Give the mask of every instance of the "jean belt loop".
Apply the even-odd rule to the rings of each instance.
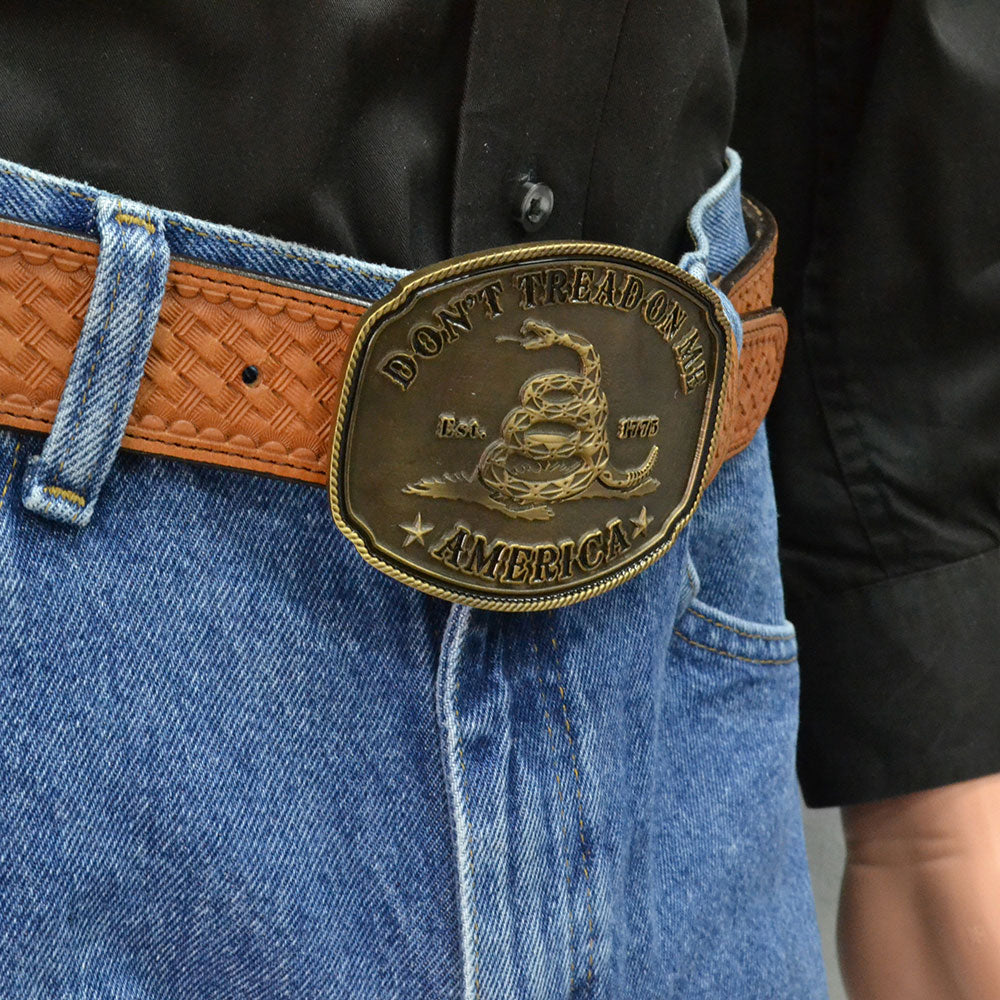
[[[120,446],[134,403],[157,321],[166,283],[169,259],[163,215],[155,209],[117,197],[98,196],[95,207],[100,246],[94,287],[52,429],[39,456],[29,461],[22,489],[22,502],[27,509],[55,521],[80,527],[89,524],[98,496]]]
[[[736,335],[738,347],[742,348],[742,324],[737,311],[728,298],[712,285],[712,275],[726,275],[749,252],[750,246],[743,218],[741,191],[741,159],[736,151],[730,148],[726,152],[727,169],[719,180],[698,199],[688,216],[688,229],[695,246],[680,259],[679,266],[715,289]]]

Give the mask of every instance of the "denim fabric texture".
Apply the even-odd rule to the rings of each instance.
[[[118,198],[99,196],[95,203],[101,250],[91,299],[53,427],[41,455],[30,462],[22,486],[24,505],[32,511],[65,523],[84,526],[90,521],[100,489],[117,454],[137,392],[163,298],[169,263],[162,213]]]
[[[749,250],[749,243],[742,215],[740,182],[742,161],[734,149],[727,149],[725,174],[694,204],[688,218],[688,232],[694,244],[693,248],[682,256],[679,266],[710,286],[713,276],[727,274]],[[738,345],[742,346],[742,328],[738,314],[726,296],[719,295],[725,312],[736,333]]]
[[[501,614],[454,606],[406,588],[368,566],[335,529],[322,491],[302,484],[120,452],[85,529],[43,517],[20,501],[22,486],[47,462],[64,408],[80,402],[68,386],[50,439],[0,429],[0,995],[11,1000],[313,1000],[344,997],[413,1000],[821,998],[826,995],[804,851],[794,766],[798,680],[794,631],[784,617],[765,435],[724,466],[676,544],[657,564],[609,594],[550,613]],[[173,256],[187,256],[364,298],[388,290],[395,271],[132,205],[125,214],[151,220]],[[103,221],[104,193],[4,163],[0,176],[0,214],[101,236],[101,263],[137,271],[138,247]],[[692,214],[699,266],[724,271],[744,252],[737,158]],[[142,335],[136,328],[115,345],[122,400],[130,400]],[[100,471],[79,438],[67,446],[67,464]]]
[[[250,232],[195,219],[180,213],[163,211],[164,231],[171,255],[248,271],[280,280],[300,283],[326,289],[356,299],[376,299],[389,292],[405,271],[258,235]],[[95,208],[99,198],[107,193],[86,184],[46,174],[0,158],[0,215],[41,226],[52,226],[95,238],[101,235]]]

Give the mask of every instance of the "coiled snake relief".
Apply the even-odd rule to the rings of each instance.
[[[660,484],[650,477],[659,453],[654,444],[643,462],[637,468],[621,471],[610,464],[610,448],[607,430],[608,400],[601,387],[601,360],[593,345],[581,335],[556,329],[543,322],[527,318],[516,335],[501,335],[497,340],[513,340],[529,352],[559,346],[571,349],[579,358],[580,372],[552,371],[527,378],[519,390],[519,404],[508,412],[501,423],[500,437],[489,444],[482,453],[474,473],[423,479],[406,487],[404,492],[437,497],[474,500],[518,518],[547,519],[553,515],[549,504],[590,496],[625,496],[648,492]],[[489,496],[475,495],[463,484],[476,485],[477,480]]]

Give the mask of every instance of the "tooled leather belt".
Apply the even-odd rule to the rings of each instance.
[[[766,414],[780,374],[787,334],[784,314],[771,306],[776,227],[766,208],[743,199],[751,250],[718,284],[742,316],[743,341],[739,356],[724,312],[706,286],[671,265],[635,251],[586,243],[529,244],[438,264],[403,280],[394,293],[369,308],[325,293],[185,260],[172,260],[154,340],[122,446],[130,450],[329,485],[334,518],[368,561],[401,580],[437,596],[498,610],[554,607],[595,595],[635,575],[669,548],[722,464],[749,444]],[[98,257],[98,242],[0,219],[0,426],[43,432],[51,428],[89,301]]]

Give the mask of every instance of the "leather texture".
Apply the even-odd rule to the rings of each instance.
[[[362,306],[182,261],[170,265],[162,309],[138,395],[123,441],[124,448],[271,474],[318,484],[325,482],[328,453],[341,376]],[[51,427],[89,301],[97,260],[97,243],[0,220],[0,425],[47,432]],[[256,367],[260,375],[255,385],[246,385],[241,375],[248,366]]]
[[[720,278],[718,283],[722,291],[726,293],[741,316],[750,313],[770,308],[772,302],[775,258],[777,249],[777,224],[773,216],[763,205],[744,195],[742,199],[743,215],[751,246],[750,251],[728,274]]]
[[[131,450],[213,464],[323,485],[342,375],[362,306],[334,298],[184,261],[173,261],[153,342],[122,446]],[[0,425],[48,433],[52,425],[91,295],[98,254],[97,242],[0,219]],[[745,319],[740,367],[728,398],[713,476],[722,462],[747,446],[768,410],[780,372],[788,330],[782,312],[770,308],[776,235],[773,219],[764,210],[745,199],[745,212],[754,240],[751,252],[721,284]],[[242,374],[251,365],[260,377],[248,386]]]
[[[781,309],[771,307],[778,233],[776,221],[767,208],[744,195],[741,204],[752,248],[733,270],[718,280],[719,288],[726,293],[741,316],[743,328],[743,340],[738,371],[727,399],[719,445],[708,480],[713,480],[724,461],[735,456],[749,444],[766,415],[774,396],[783,365],[788,334],[786,317]]]

